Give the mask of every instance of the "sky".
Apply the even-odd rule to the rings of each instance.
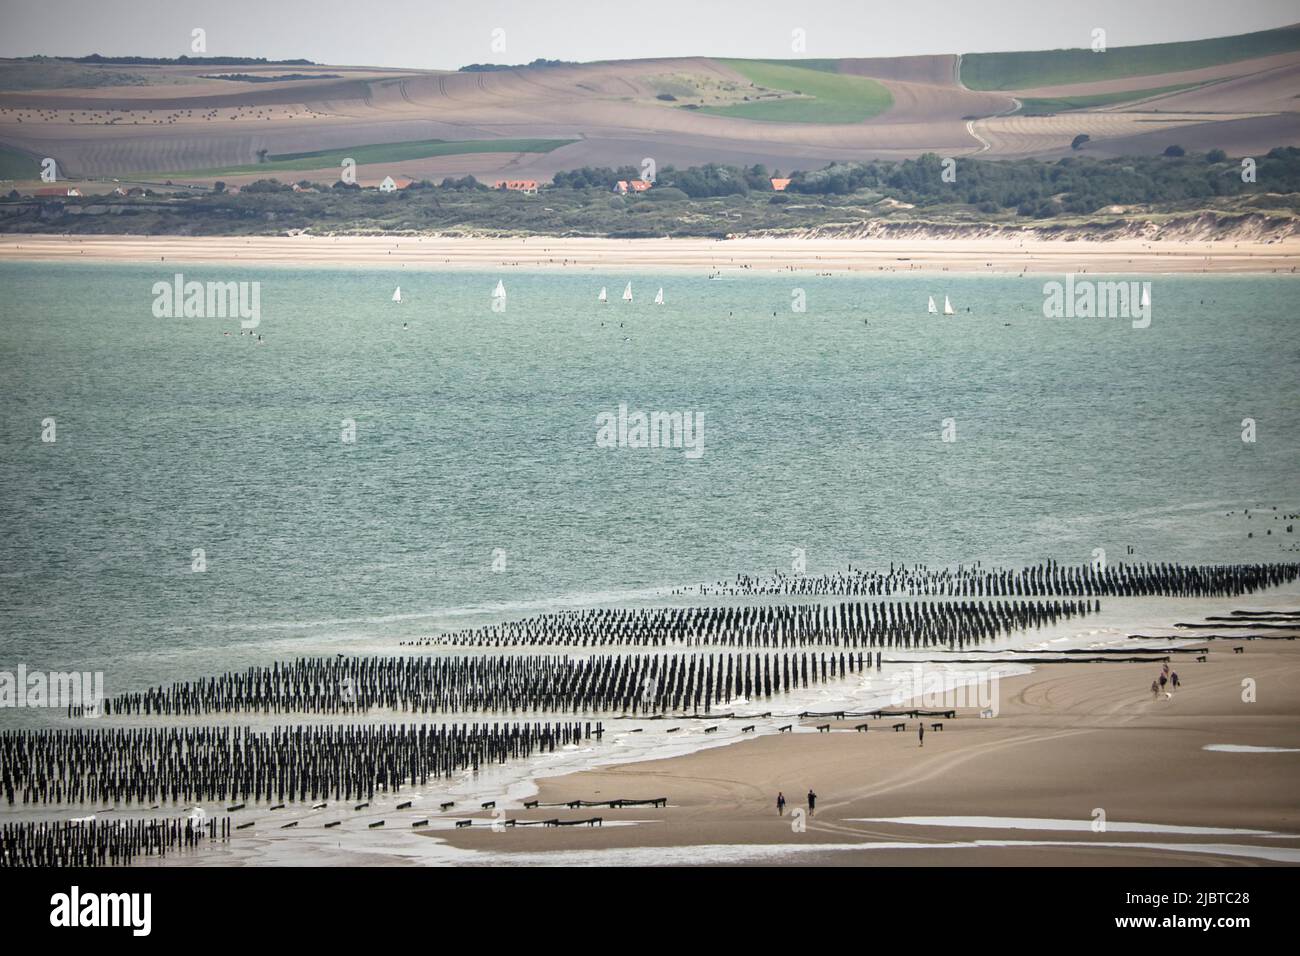
[[[630,2],[611,0],[458,0],[223,0],[0,0],[0,55],[191,55],[192,30],[205,30],[207,55],[308,59],[327,64],[452,69],[474,62],[523,63],[539,58],[581,61],[688,55],[755,57],[856,57],[1089,47],[1094,27],[1103,27],[1110,47],[1238,34],[1300,21],[1297,0],[796,0],[645,0]],[[805,49],[792,49],[796,29],[804,31]]]

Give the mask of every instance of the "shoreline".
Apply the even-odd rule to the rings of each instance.
[[[907,239],[688,239],[462,238],[422,236],[158,236],[0,234],[0,262],[95,262],[253,263],[259,265],[405,268],[411,266],[444,270],[551,270],[572,271],[698,269],[775,274],[899,274],[937,272],[985,274],[1062,273],[1131,274],[1292,274],[1300,265],[1300,236],[1270,242],[1177,240]]]
[[[892,709],[957,709],[918,745],[915,717],[851,718],[773,716],[751,737],[721,715],[638,721],[607,721],[605,741],[571,746],[560,752],[374,795],[345,831],[320,829],[321,822],[339,818],[338,800],[318,811],[301,804],[268,818],[263,804],[238,819],[258,823],[248,835],[199,854],[140,861],[140,865],[685,865],[714,864],[875,865],[1300,865],[1300,689],[1300,626],[1295,640],[1201,641],[1172,622],[1242,607],[1271,611],[1300,608],[1300,595],[1289,588],[1234,598],[1183,601],[1162,598],[1158,626],[1145,606],[1129,606],[1118,621],[1093,620],[1015,634],[1006,644],[1023,649],[1099,646],[1127,648],[1132,627],[1145,618],[1175,646],[1209,645],[1208,663],[1187,654],[1169,655],[1186,684],[1171,700],[1155,700],[1147,689],[1157,666],[1151,663],[1016,663],[993,684],[994,719],[979,719],[988,688],[954,702],[919,699],[909,692],[874,704]],[[890,691],[862,684],[773,703],[775,710],[835,711]],[[2,818],[58,820],[106,811],[62,804],[5,808]],[[532,799],[547,803],[668,797],[667,807],[523,807]],[[595,816],[604,819],[603,827],[493,827],[495,821],[581,820]],[[816,813],[795,830],[791,814],[810,785],[820,794]],[[959,678],[987,679],[1004,664],[991,660],[975,669],[926,664]],[[1282,748],[1286,753],[1208,752],[1208,745]],[[302,721],[260,714],[233,722],[258,727]],[[1258,704],[1238,700],[1246,676],[1259,680]],[[147,816],[144,805],[117,807],[113,819]],[[152,726],[153,720],[105,718],[109,726]],[[1090,827],[1099,807],[1114,826],[1105,833]],[[779,788],[790,802],[783,818],[770,803]],[[392,724],[411,717],[396,712],[375,717]],[[757,710],[766,705],[740,702],[727,710]],[[497,800],[501,810],[477,809],[484,800]],[[410,827],[421,816],[433,822],[427,830]],[[452,826],[460,818],[475,820],[465,831]],[[435,809],[446,799],[458,803],[450,812]],[[226,807],[199,801],[214,816]],[[721,723],[721,733],[705,736],[704,728]],[[285,821],[301,821],[303,827],[281,831]]]
[[[890,719],[873,720],[867,733],[852,732],[855,721],[830,721],[831,733],[815,733],[810,719],[796,733],[744,739],[679,756],[602,766],[569,774],[533,778],[542,805],[575,800],[668,798],[668,807],[511,810],[509,817],[531,820],[601,816],[609,827],[491,831],[486,827],[422,833],[455,850],[485,853],[498,865],[609,862],[638,864],[1025,865],[1295,865],[1300,862],[1300,813],[1292,797],[1300,780],[1300,741],[1295,729],[1300,707],[1300,651],[1292,641],[1252,642],[1241,656],[1220,642],[1207,665],[1175,658],[1170,665],[1185,672],[1184,687],[1168,701],[1145,692],[1151,664],[1035,664],[1031,673],[1001,679],[1001,713],[986,721],[969,707],[918,743],[915,718],[907,720],[907,733],[892,733]],[[1275,689],[1269,707],[1235,700],[1248,672]],[[1214,745],[1281,747],[1278,753],[1210,752]],[[818,790],[817,812],[804,812],[804,786]],[[783,817],[770,805],[779,788],[790,801]],[[1253,780],[1243,796],[1238,774]],[[800,830],[791,812],[804,814]]]

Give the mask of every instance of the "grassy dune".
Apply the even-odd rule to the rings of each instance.
[[[311,170],[340,165],[345,158],[352,158],[359,166],[422,159],[435,156],[509,152],[545,153],[576,141],[568,139],[495,139],[497,140],[453,141],[434,140],[362,145],[317,151],[269,155],[266,162],[203,170],[187,170],[147,174],[156,178],[164,175],[203,178],[264,173],[270,175],[277,172]]]
[[[1080,49],[1025,52],[965,54],[962,59],[961,80],[969,89],[984,91],[1015,90],[1150,75],[1209,67],[1259,57],[1300,50],[1300,24],[1282,28],[1230,37],[1126,47],[1112,47],[1101,53]]]
[[[893,99],[886,87],[873,79],[834,73],[827,66],[835,61],[815,61],[812,68],[779,61],[729,60],[720,61],[759,87],[795,95],[779,99],[759,100],[722,107],[705,107],[699,111],[715,115],[756,120],[810,123],[856,123],[881,113],[892,105]]]

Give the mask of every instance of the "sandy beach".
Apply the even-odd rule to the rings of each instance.
[[[510,810],[508,817],[526,819],[604,817],[605,827],[473,829],[433,834],[458,848],[525,854],[603,849],[608,862],[920,865],[1268,865],[1300,862],[1300,646],[1292,640],[1253,640],[1238,655],[1230,642],[1213,640],[1207,663],[1176,654],[1171,663],[1185,685],[1170,698],[1154,698],[1149,689],[1156,664],[1045,664],[1028,675],[1001,681],[998,716],[987,720],[965,707],[937,733],[928,718],[923,747],[918,744],[917,719],[906,719],[907,732],[893,732],[891,718],[873,720],[867,733],[854,732],[850,722],[832,722],[833,732],[769,736],[665,760],[624,765],[541,780],[540,803],[667,797],[668,808]],[[818,795],[816,811],[799,822],[793,815],[811,786]],[[1214,745],[1283,748],[1288,752],[1207,751]],[[1255,680],[1256,701],[1243,702],[1245,680]],[[774,807],[778,790],[790,801],[783,817]],[[944,818],[905,823],[897,818]]]
[[[468,269],[662,270],[677,269],[767,272],[860,273],[931,271],[1003,273],[1103,273],[1107,274],[1222,273],[1265,274],[1294,272],[1300,263],[1300,238],[1263,242],[1236,241],[1048,240],[1027,238],[865,239],[662,239],[374,237],[236,237],[0,235],[0,261],[78,261],[220,263],[250,262],[259,265]]]

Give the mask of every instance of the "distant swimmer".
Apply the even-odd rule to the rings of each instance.
[[[403,325],[403,329],[406,330],[409,328],[408,324],[404,322]]]

